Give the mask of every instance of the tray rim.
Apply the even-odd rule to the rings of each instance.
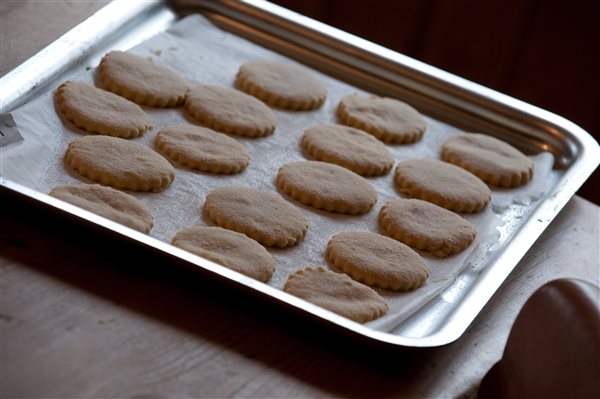
[[[531,221],[521,226],[511,241],[511,251],[502,251],[494,263],[501,266],[492,268],[493,277],[501,282],[490,293],[482,293],[488,286],[477,285],[466,294],[459,309],[470,313],[466,320],[459,310],[451,312],[441,329],[430,335],[422,337],[406,337],[375,330],[345,318],[274,288],[251,279],[200,257],[188,253],[162,241],[130,229],[104,218],[2,178],[0,173],[0,191],[7,190],[29,198],[110,230],[124,238],[131,239],[160,250],[267,296],[303,311],[315,317],[376,341],[405,347],[431,347],[445,345],[459,338],[526,252],[600,162],[600,148],[591,135],[570,121],[549,112],[456,76],[290,11],[265,1],[230,2],[225,0],[211,1],[200,0],[192,3],[196,6],[228,7],[237,11],[246,9],[272,17],[282,18],[311,30],[359,45],[390,62],[399,64],[436,78],[468,93],[474,93],[495,103],[519,111],[526,116],[543,121],[573,136],[579,148],[579,154],[569,166],[555,187],[530,215]],[[71,30],[17,68],[0,79],[0,86],[9,88],[0,95],[0,103],[2,112],[16,108],[16,104],[21,103],[45,91],[42,83],[28,87],[29,80],[23,80],[22,76],[40,77],[40,67],[57,46],[71,46],[76,44],[75,39],[81,32],[97,26],[117,9],[125,16],[120,23],[126,23],[129,18],[157,7],[168,7],[167,2],[140,3],[117,0],[108,4],[87,20]],[[66,66],[54,65],[51,73],[57,74]],[[67,57],[65,64],[75,62],[73,57]],[[118,23],[114,23],[111,29],[119,29]],[[123,12],[123,6],[129,6],[128,12]],[[91,47],[84,51],[93,51]]]

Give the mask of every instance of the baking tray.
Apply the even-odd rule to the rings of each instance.
[[[2,115],[54,88],[57,84],[95,66],[106,52],[113,49],[125,50],[147,38],[170,27],[183,16],[190,13],[200,13],[220,27],[357,87],[377,94],[399,98],[410,103],[426,115],[468,131],[482,131],[500,137],[530,154],[546,151],[553,152],[555,159],[555,169],[561,171],[558,181],[512,234],[510,241],[484,268],[462,272],[451,285],[390,332],[379,331],[351,321],[285,293],[155,239],[11,181],[0,178],[1,195],[15,195],[39,207],[49,207],[105,229],[115,236],[132,241],[171,257],[193,269],[200,268],[250,291],[363,337],[383,343],[409,347],[432,347],[450,343],[461,335],[538,237],[598,165],[600,158],[600,147],[590,135],[574,124],[556,115],[478,85],[264,1],[208,1],[134,2],[118,0],[111,3],[0,80],[0,105]],[[56,61],[56,53],[65,55]]]

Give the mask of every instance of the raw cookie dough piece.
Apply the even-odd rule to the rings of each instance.
[[[395,181],[401,192],[409,197],[425,200],[456,212],[467,213],[479,212],[491,201],[491,191],[487,185],[474,175],[459,167],[442,161],[425,159],[412,159],[399,162],[396,168]]]
[[[342,98],[337,109],[337,115],[344,124],[364,130],[386,143],[391,144],[404,144],[416,142],[421,139],[426,128],[426,122],[419,112],[407,104],[395,99],[355,93]]]
[[[308,229],[308,223],[301,211],[276,194],[248,187],[238,186],[226,186],[214,190],[207,194],[203,210],[206,216],[213,222],[221,227],[243,233],[266,246],[288,247],[298,244],[304,237]]]
[[[502,187],[516,187],[526,184],[531,178],[533,174],[533,162],[517,149],[505,142],[487,135],[471,133],[463,134],[449,138],[443,145],[441,151],[441,159],[461,167],[474,174],[490,185]]]
[[[143,233],[148,233],[154,225],[154,219],[150,211],[145,204],[130,195],[111,188],[95,184],[80,184],[82,185],[64,186],[59,186],[55,187],[50,191],[49,195],[67,202],[134,229]]]
[[[269,253],[262,245],[243,234],[217,227],[193,227],[177,232],[172,241],[173,245],[200,256],[262,282],[269,281],[275,269],[275,262]]]
[[[240,68],[236,78],[236,85],[247,93],[252,95],[271,105],[282,108],[296,110],[310,110],[318,108],[324,103],[327,93],[321,82],[307,71],[297,66],[283,62],[260,60],[245,62]]]
[[[122,139],[105,136],[87,136],[73,140],[68,146],[65,156],[66,163],[81,175],[97,182],[117,188],[135,191],[162,191],[171,184],[175,176],[175,170],[167,160],[157,153],[144,145]]]
[[[392,237],[416,249],[428,252],[438,257],[446,257],[461,252],[471,244],[475,238],[477,232],[475,227],[465,219],[455,213],[431,203],[416,199],[389,200],[381,209],[379,215],[379,222],[384,231]]]
[[[185,109],[198,121],[214,129],[232,134],[250,137],[260,137],[272,134],[277,126],[277,120],[272,110],[261,101],[249,95],[237,90],[220,86],[206,85],[193,87],[187,94],[185,102]]]
[[[76,126],[88,132],[124,138],[133,138],[141,135],[153,127],[145,113],[138,105],[110,92],[77,81],[67,81],[60,85],[55,94],[57,106],[62,115]]]
[[[377,194],[371,184],[358,175],[340,166],[328,163],[315,161],[300,161],[286,164],[279,169],[277,176],[277,185],[282,191],[303,204],[330,212],[354,214],[362,214],[367,212],[373,207],[377,200]]]
[[[166,67],[155,62],[151,59],[125,52],[117,51],[111,51],[104,56],[99,67],[99,78],[103,85],[109,90],[142,105],[157,107],[174,107],[183,104],[189,83],[175,72]]]
[[[351,279],[346,275],[328,271],[321,267],[316,268],[308,267],[290,275],[284,287],[284,291],[350,319],[360,323],[364,323],[379,318],[388,312],[388,306],[384,299],[372,289]]]
[[[390,171],[394,163],[394,158],[384,144],[369,134],[351,127],[335,124],[320,124],[305,131],[301,140],[301,146],[310,156],[317,160],[337,164],[365,176],[374,176],[386,174]]]
[[[430,273],[421,256],[408,246],[382,235],[369,232],[345,232],[334,235],[328,242],[326,252],[327,260],[354,279],[365,284],[391,290],[413,290],[423,285],[427,279]]]
[[[250,161],[250,155],[242,144],[223,134],[202,127],[190,125],[171,125],[162,128],[155,138],[155,146],[170,158],[191,168],[210,173],[232,174],[240,172],[246,168]]]

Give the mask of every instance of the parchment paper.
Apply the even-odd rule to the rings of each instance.
[[[278,168],[288,162],[306,159],[300,148],[299,141],[304,131],[316,123],[336,123],[335,110],[341,97],[360,90],[315,71],[311,71],[325,84],[328,91],[327,102],[317,111],[291,112],[275,109],[279,127],[272,136],[254,139],[234,137],[246,146],[252,157],[250,165],[243,173],[227,176],[200,173],[174,163],[177,172],[175,182],[162,193],[130,193],[146,204],[155,215],[155,226],[150,234],[168,243],[178,230],[195,225],[210,225],[200,215],[206,194],[215,188],[227,185],[244,185],[278,193],[274,180]],[[533,157],[535,167],[534,180],[521,189],[493,190],[492,203],[481,213],[463,216],[477,227],[478,235],[474,243],[463,253],[444,259],[423,255],[431,271],[430,278],[424,286],[412,292],[402,293],[376,289],[390,304],[389,314],[368,324],[373,328],[387,332],[449,286],[465,267],[484,267],[491,257],[507,243],[513,233],[559,176],[552,170],[553,158],[548,152]],[[219,29],[198,15],[184,18],[167,31],[152,38],[129,51],[168,65],[192,82],[233,86],[236,73],[241,63],[258,58],[293,61]],[[12,113],[24,140],[1,149],[0,168],[3,177],[45,193],[56,185],[92,183],[65,166],[63,159],[68,143],[75,138],[87,134],[60,118],[54,108],[53,90]],[[284,249],[268,249],[275,259],[277,267],[269,285],[281,289],[292,272],[308,265],[323,265],[335,270],[324,258],[324,251],[330,236],[343,231],[368,231],[382,233],[376,220],[380,207],[389,200],[401,197],[394,187],[392,172],[385,176],[367,179],[378,191],[378,203],[367,215],[351,216],[326,213],[303,205],[284,195],[288,201],[301,208],[310,223],[306,239],[295,247]],[[447,138],[461,132],[455,128],[427,117],[427,129],[423,139],[416,144],[387,146],[397,160],[413,158],[438,158],[441,145]],[[155,127],[143,136],[133,140],[154,148],[153,139],[162,126],[177,123],[198,124],[181,109],[159,109],[145,107]],[[83,74],[76,79],[101,87],[94,69]]]

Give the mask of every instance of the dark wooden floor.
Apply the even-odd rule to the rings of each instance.
[[[342,0],[272,0],[277,4],[458,75],[560,115],[579,125],[600,141],[600,25],[597,20],[600,15],[600,2],[593,0],[578,0],[569,2],[554,0],[376,0],[363,1]],[[578,193],[600,205],[600,172],[596,172]]]

